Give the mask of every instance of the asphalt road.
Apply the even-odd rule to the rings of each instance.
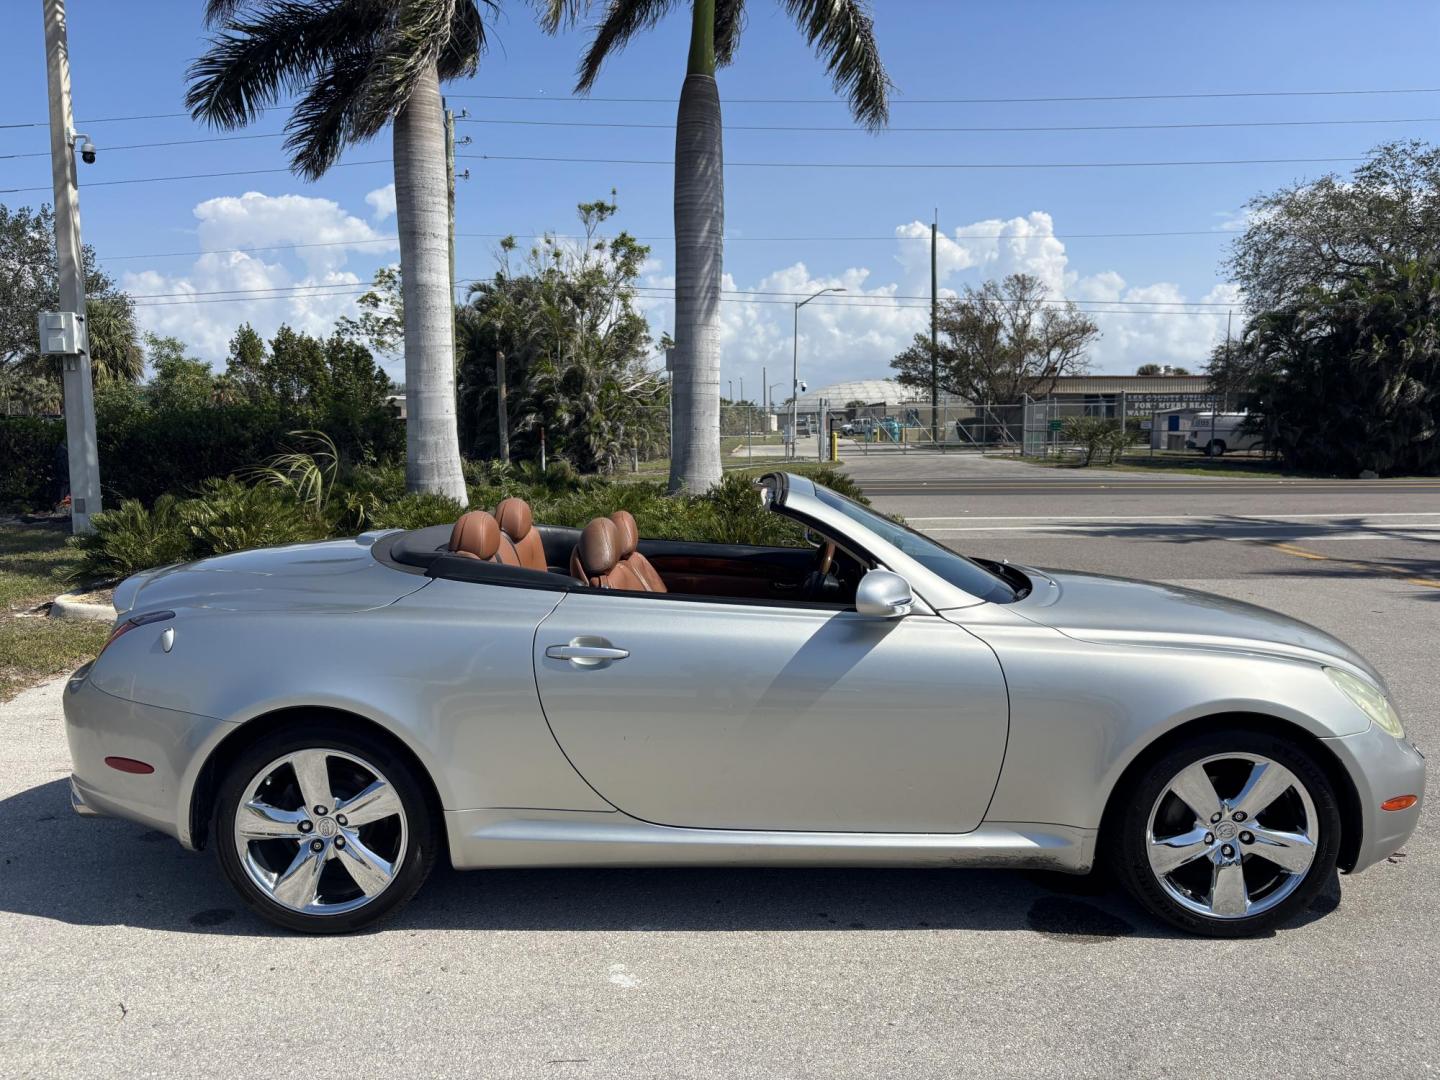
[[[239,910],[213,862],[132,824],[76,818],[68,809],[57,683],[0,706],[0,971],[0,1076],[226,1075],[572,1077],[735,1077],[1418,1076],[1440,1069],[1440,921],[1440,836],[1433,808],[1402,856],[1333,884],[1298,924],[1264,939],[1220,944],[1173,935],[1100,881],[979,871],[616,871],[438,872],[418,899],[382,931],[345,939],[303,939],[276,933]],[[1026,507],[1023,495],[953,496],[902,511],[957,547],[1034,563],[1167,579],[1272,606],[1340,634],[1380,664],[1421,747],[1440,745],[1438,496],[1392,493],[1361,514],[1344,494],[1294,496],[1260,514],[1225,514],[1171,495],[1149,495],[1149,515],[1113,494],[1069,492]]]

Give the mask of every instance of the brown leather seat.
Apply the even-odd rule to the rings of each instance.
[[[501,531],[510,540],[519,566],[542,571],[549,570],[542,539],[534,528],[531,508],[523,499],[513,497],[502,500],[495,510],[494,515]]]
[[[620,538],[621,562],[633,572],[648,591],[662,593],[668,591],[665,583],[648,558],[637,550],[639,539],[638,528],[634,517],[629,511],[618,510],[610,515],[610,520],[616,525]]]
[[[620,560],[621,547],[619,531],[615,523],[608,518],[595,518],[585,527],[571,556],[571,574],[582,584],[597,588],[633,591],[647,591],[639,577]]]
[[[463,514],[454,525],[448,546],[449,552],[463,557],[492,562],[500,561],[496,557],[503,539],[497,523],[490,514],[481,509]]]

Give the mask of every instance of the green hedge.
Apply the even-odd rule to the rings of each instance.
[[[404,423],[387,414],[295,416],[265,405],[239,404],[153,409],[136,389],[127,387],[97,393],[97,439],[105,504],[115,506],[129,498],[151,505],[162,494],[189,494],[206,479],[240,473],[273,456],[294,440],[290,433],[306,427],[328,432],[348,462],[384,462],[404,458]],[[29,417],[0,417],[0,509],[34,510],[52,507],[59,491],[55,451],[65,438],[64,421]]]
[[[24,416],[0,417],[0,511],[49,509],[57,501],[60,491],[57,473],[58,449],[65,442],[65,428],[62,420]]]
[[[438,496],[403,494],[403,470],[394,467],[357,471],[328,495],[323,509],[298,501],[291,492],[268,484],[247,485],[233,478],[208,480],[187,500],[162,495],[148,510],[139,500],[127,500],[93,519],[95,532],[71,540],[81,555],[75,578],[90,582],[113,581],[154,566],[238,550],[333,536],[350,536],[367,529],[414,528],[454,521],[462,511],[458,504]],[[752,476],[728,473],[720,485],[704,496],[667,496],[660,482],[619,483],[577,476],[563,469],[542,474],[536,469],[471,468],[470,506],[493,510],[501,499],[514,495],[529,501],[538,523],[579,526],[622,508],[634,513],[641,534],[646,537],[777,546],[800,546],[805,543],[800,525],[761,506]],[[816,481],[863,499],[849,478],[829,470],[813,470]]]

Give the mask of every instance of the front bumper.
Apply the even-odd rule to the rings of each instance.
[[[94,687],[83,668],[68,681],[62,702],[72,763],[71,806],[83,816],[112,816],[131,820],[176,838],[186,847],[192,847],[190,804],[196,781],[208,754],[234,726],[224,721],[121,699]],[[106,763],[107,756],[127,758],[152,765],[154,772],[139,774],[120,771]]]
[[[1357,734],[1322,740],[1335,754],[1354,782],[1360,805],[1361,840],[1354,864],[1348,872],[1358,872],[1395,853],[1408,839],[1418,823],[1423,807],[1425,783],[1425,759],[1411,741],[1396,739],[1373,724],[1368,730]],[[1380,808],[1383,801],[1399,795],[1414,795],[1418,798],[1413,806],[1401,811],[1385,811]]]

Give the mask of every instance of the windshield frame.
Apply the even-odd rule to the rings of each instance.
[[[917,598],[934,612],[972,607],[988,603],[1009,604],[1021,597],[1002,577],[929,538],[802,475],[775,471],[758,479],[762,505],[808,525],[857,556],[863,552],[875,563],[908,579]],[[969,589],[926,563],[944,559],[965,567]],[[917,546],[930,558],[923,561],[904,548]],[[821,490],[836,501],[820,497]]]

